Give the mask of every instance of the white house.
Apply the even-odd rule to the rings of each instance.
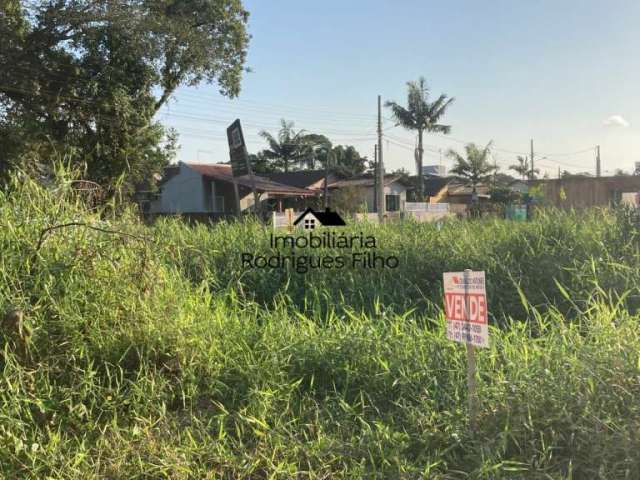
[[[376,208],[376,179],[370,175],[348,179],[338,180],[328,184],[328,188],[333,192],[340,189],[349,189],[356,193],[360,204],[365,204],[368,212],[374,212]],[[388,212],[400,211],[404,210],[404,205],[406,201],[407,183],[401,176],[389,174],[384,177],[385,210]]]
[[[220,215],[236,213],[234,186],[234,179],[238,186],[241,212],[249,208],[254,204],[252,189],[253,184],[260,196],[260,201],[270,198],[308,197],[315,196],[316,192],[306,189],[282,184],[257,175],[252,179],[247,176],[233,178],[230,164],[199,164],[178,162],[180,163],[167,167],[164,175],[159,184],[159,194],[150,206],[149,213],[154,214],[205,214]]]

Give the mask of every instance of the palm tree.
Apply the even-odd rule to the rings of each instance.
[[[489,142],[486,147],[480,148],[473,143],[465,145],[466,159],[452,149],[447,152],[447,156],[453,159],[455,163],[451,173],[466,184],[472,186],[474,197],[476,193],[476,187],[480,184],[489,180],[494,172],[497,170],[497,166],[493,165],[489,162],[490,150],[492,142]]]
[[[306,150],[304,154],[306,158],[303,161],[309,169],[314,170],[317,162],[323,167],[327,162],[329,153],[332,148],[332,143],[326,136],[319,134],[308,134],[304,136],[303,140],[306,145]]]
[[[258,133],[266,140],[270,148],[263,151],[265,157],[275,161],[276,166],[288,172],[290,166],[301,162],[307,158],[309,154],[309,146],[307,141],[305,140],[306,134],[304,130],[294,131],[294,122],[288,122],[282,118],[281,127],[276,137],[264,130]]]
[[[423,76],[416,81],[407,83],[408,91],[406,108],[392,101],[385,102],[385,106],[391,109],[393,116],[399,125],[409,130],[414,130],[418,132],[417,164],[419,183],[418,195],[421,201],[423,197],[424,188],[422,172],[423,162],[423,132],[449,133],[451,128],[449,125],[444,125],[437,123],[454,100],[443,93],[434,102],[429,102],[429,90]]]
[[[526,156],[517,156],[518,164],[514,164],[509,166],[509,170],[513,170],[517,173],[520,174],[523,180],[535,178],[535,174],[539,174],[539,169],[535,169],[532,171],[530,167],[528,157]]]

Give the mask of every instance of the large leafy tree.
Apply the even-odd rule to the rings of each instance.
[[[328,162],[332,164],[331,153],[333,147],[331,141],[324,135],[311,133],[304,136],[303,140],[307,147],[305,154],[306,158],[303,165],[312,170],[316,168],[316,164],[318,164],[324,168]]]
[[[264,130],[258,133],[266,140],[269,147],[262,152],[265,157],[272,160],[276,168],[285,172],[289,172],[290,168],[300,164],[304,161],[308,161],[311,154],[309,143],[306,138],[307,134],[304,130],[294,130],[295,124],[282,119],[280,129],[276,136]]]
[[[450,171],[453,175],[466,184],[471,186],[475,195],[477,186],[482,183],[487,183],[498,168],[490,162],[491,141],[483,148],[479,148],[475,143],[470,143],[465,146],[465,155],[464,157],[452,149],[447,152],[447,156],[454,161],[454,166]]]
[[[273,164],[266,157],[263,152],[259,152],[255,154],[249,154],[249,160],[252,167],[253,173],[259,174],[272,173],[276,170]]]
[[[275,170],[287,172],[293,169],[312,169],[321,168],[344,177],[351,177],[361,174],[366,170],[367,158],[361,156],[354,146],[339,145],[334,146],[327,136],[294,129],[294,123],[282,119],[281,127],[276,136],[264,130],[259,133],[268,143],[269,148],[259,153],[261,159],[271,159],[271,165],[262,165],[262,171]]]
[[[123,0],[115,2],[88,0],[50,0],[40,2],[5,0],[0,5],[0,63],[12,68],[0,68],[0,152],[2,165],[22,165],[25,158],[49,159],[53,150],[65,153],[86,165],[87,177],[102,183],[110,183],[124,173],[132,184],[149,177],[170,159],[175,147],[175,137],[153,118],[180,85],[196,85],[202,82],[217,83],[221,93],[230,96],[238,95],[249,38],[246,29],[248,15],[240,0]]]
[[[408,82],[407,106],[405,107],[393,101],[386,102],[385,106],[390,108],[393,116],[399,125],[409,130],[417,131],[418,135],[417,162],[417,174],[419,179],[418,194],[420,199],[424,199],[424,188],[422,172],[424,151],[423,146],[423,136],[425,131],[447,134],[450,132],[451,126],[439,123],[448,108],[454,100],[443,93],[434,101],[429,101],[429,91],[424,78],[420,77],[417,81]]]
[[[332,160],[333,164],[331,168],[332,171],[339,176],[348,178],[360,175],[364,173],[368,162],[367,157],[362,157],[358,151],[352,146],[348,146],[338,145],[332,149]]]
[[[535,178],[536,174],[539,174],[539,169],[531,170],[530,164],[527,156],[518,156],[517,159],[518,163],[509,166],[509,169],[514,171],[520,175],[523,180],[527,179],[531,179]]]
[[[366,157],[362,157],[355,147],[348,145],[339,145],[333,146],[331,142],[326,136],[317,134],[309,134],[304,137],[311,150],[310,161],[307,162],[308,168],[313,169],[319,166],[341,177],[347,178],[356,176],[364,173],[368,161]]]

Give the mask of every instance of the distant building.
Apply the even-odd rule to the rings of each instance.
[[[466,214],[468,210],[468,206],[476,201],[483,204],[491,199],[489,185],[481,184],[477,185],[475,195],[471,186],[463,184],[457,179],[453,177],[439,178],[441,177],[430,177],[425,180],[425,194],[429,203],[445,203],[449,204],[449,212],[462,215]]]
[[[539,188],[545,202],[561,208],[584,208],[600,206],[604,207],[621,203],[635,203],[636,196],[640,191],[640,176],[613,176],[611,177],[573,177],[557,179],[544,179],[531,181],[529,185]]]
[[[328,184],[331,196],[335,195],[337,190],[350,190],[354,195],[353,202],[353,206],[362,205],[366,205],[367,212],[372,213],[376,211],[376,178],[372,175],[364,175],[352,178],[337,180]],[[388,212],[399,212],[404,210],[408,182],[400,175],[389,174],[384,177],[385,210]]]
[[[238,184],[241,211],[249,209],[253,204],[254,199],[252,189],[254,185],[262,203],[268,199],[301,198],[314,197],[318,194],[314,191],[285,184],[257,175],[251,180],[247,175],[234,178],[229,164],[197,164],[180,162],[166,168],[163,177],[158,184],[159,192],[147,212],[151,214],[182,214],[190,216],[215,219],[230,215],[238,215],[235,204],[234,181]]]
[[[295,187],[313,190],[320,193],[324,188],[324,183],[326,172],[323,170],[302,170],[300,171],[264,173],[266,174],[260,174],[272,181],[283,184]],[[329,173],[327,178],[329,184],[336,180],[336,176],[332,173]]]
[[[422,172],[423,176],[430,176],[445,177],[447,174],[447,168],[443,165],[428,165],[422,167]]]

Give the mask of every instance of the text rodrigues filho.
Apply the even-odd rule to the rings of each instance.
[[[393,269],[399,266],[399,258],[393,255],[384,255],[377,252],[377,241],[373,235],[365,235],[361,232],[356,235],[328,231],[320,233],[311,232],[304,235],[278,235],[270,234],[269,244],[270,252],[265,254],[246,252],[241,253],[242,269],[292,269],[298,273],[303,274],[314,269],[341,269],[345,268],[358,269]]]

